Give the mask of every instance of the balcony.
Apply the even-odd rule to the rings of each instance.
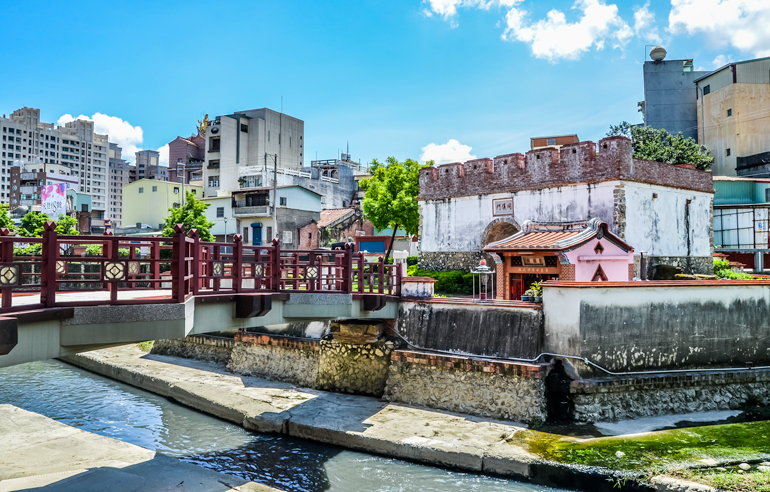
[[[266,205],[262,206],[254,206],[236,207],[232,209],[233,217],[247,217],[266,216],[270,216],[270,207]]]

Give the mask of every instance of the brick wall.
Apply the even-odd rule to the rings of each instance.
[[[595,142],[587,141],[563,146],[560,150],[549,148],[529,151],[525,154],[518,153],[498,156],[493,159],[487,158],[427,168],[420,170],[420,200],[545,188],[577,183],[592,183],[620,179],[705,192],[713,192],[712,177],[709,173],[663,163],[632,158],[631,141],[624,137],[609,137],[599,141],[598,150]]]
[[[313,222],[299,229],[299,244],[298,249],[314,249],[319,247],[318,234],[319,234],[318,229],[317,223]]]

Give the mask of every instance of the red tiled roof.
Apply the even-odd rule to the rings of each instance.
[[[322,210],[320,214],[320,218],[318,222],[318,227],[323,227],[328,226],[349,215],[354,213],[353,209],[345,208],[347,209],[332,209]]]
[[[581,229],[580,231],[558,232],[531,232],[503,243],[499,243],[495,244],[495,248],[510,248],[533,249],[561,249],[556,247],[554,243],[575,237],[583,232]]]

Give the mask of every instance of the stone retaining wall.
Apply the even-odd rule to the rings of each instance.
[[[574,419],[579,422],[590,422],[613,421],[665,415],[722,410],[737,410],[748,404],[770,405],[770,370],[747,370],[740,372],[721,372],[688,373],[574,381],[570,382],[569,391],[572,399]]]
[[[233,339],[202,336],[189,336],[183,339],[156,340],[153,344],[151,353],[155,354],[173,356],[205,361],[209,361],[227,365],[230,359],[231,353],[235,344]]]
[[[257,335],[244,333],[236,335],[236,343],[227,366],[228,370],[238,374],[288,382],[304,387],[315,388],[318,377],[321,342],[283,338],[277,338],[264,335]]]
[[[545,364],[538,365],[474,360],[463,357],[451,357],[407,351],[396,351],[391,354],[390,372],[383,400],[498,419],[513,420],[536,425],[545,422],[547,415],[545,389],[545,377],[550,366]]]
[[[321,345],[318,374],[315,388],[340,392],[377,396],[382,396],[388,376],[388,370],[390,355],[394,346],[392,342],[382,342],[358,345],[332,340],[328,341],[324,340]]]

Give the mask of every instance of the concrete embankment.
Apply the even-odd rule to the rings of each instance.
[[[176,490],[208,492],[228,491],[259,492],[280,492],[275,489],[180,461],[131,444],[77,429],[32,412],[9,405],[0,405],[0,478],[0,491],[5,492],[30,489],[63,492],[106,490],[113,492],[125,492],[143,490]]]
[[[509,423],[388,403],[372,397],[356,396],[295,387],[290,384],[228,373],[221,364],[146,354],[133,345],[81,354],[64,359],[72,364],[173,399],[181,403],[256,431],[280,433],[352,449],[457,469],[503,475],[566,488],[600,491],[613,489],[614,481],[608,481],[614,472],[598,468],[573,466],[542,459],[533,449],[529,440],[539,434]],[[683,490],[663,485],[645,485],[634,481],[623,488],[629,490]]]

